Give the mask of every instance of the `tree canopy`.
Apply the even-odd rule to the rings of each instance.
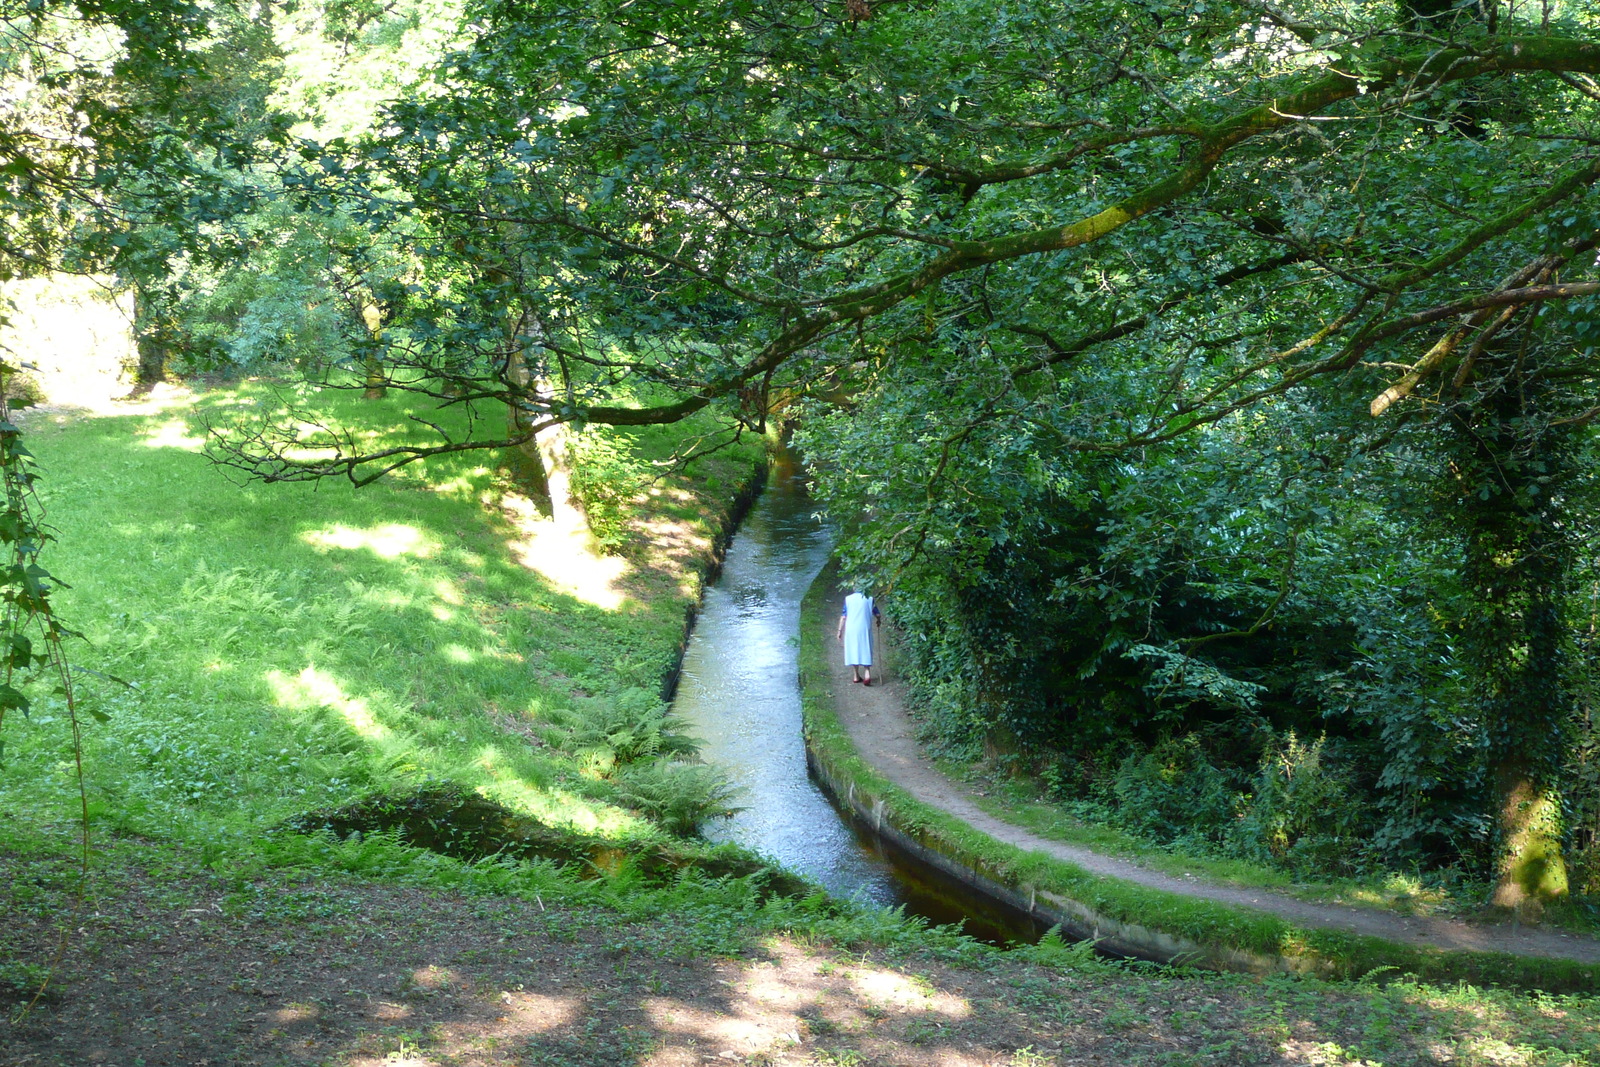
[[[941,329],[987,351],[1015,396],[1087,355],[1149,350],[1151,337],[1186,336],[1193,350],[1152,374],[1144,404],[1062,432],[1064,447],[1113,450],[1163,440],[1316,378],[1358,372],[1377,411],[1412,393],[1457,352],[1461,332],[1508,308],[1591,298],[1597,284],[1571,271],[1592,242],[1586,195],[1598,173],[1589,132],[1600,51],[1578,9],[1528,22],[1515,7],[1491,17],[1412,18],[1384,4],[1311,5],[1305,12],[1258,3],[827,5],[738,2],[713,7],[484,3],[469,12],[476,36],[365,137],[305,149],[309,164],[286,178],[307,204],[335,204],[369,219],[419,219],[417,276],[394,311],[406,337],[386,354],[397,386],[496,397],[529,409],[529,432],[566,421],[630,424],[671,420],[713,404],[758,422],[775,401],[923,356]],[[270,479],[384,468],[452,442],[376,457],[341,449],[307,462],[286,455],[306,443],[262,433],[239,456]],[[539,369],[524,386],[506,372],[505,315]],[[625,377],[650,381],[656,402],[613,404],[610,391]]]

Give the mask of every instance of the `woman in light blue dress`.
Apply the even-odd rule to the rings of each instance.
[[[881,615],[874,602],[862,589],[847,595],[837,629],[837,637],[844,647],[845,663],[853,669],[853,682],[870,686],[873,658],[874,626],[881,626]]]

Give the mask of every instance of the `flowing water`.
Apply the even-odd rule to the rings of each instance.
[[[684,659],[673,709],[701,741],[702,759],[720,768],[746,792],[737,802],[746,809],[705,829],[710,840],[739,842],[817,881],[834,894],[888,906],[901,905],[938,923],[965,921],[968,933],[999,943],[1038,934],[1008,922],[957,885],[905,857],[886,855],[882,844],[844,819],[806,772],[797,661],[800,601],[828,558],[833,542],[832,532],[815,517],[797,465],[784,455],[774,465],[768,485],[731,542],[719,580],[708,590]]]

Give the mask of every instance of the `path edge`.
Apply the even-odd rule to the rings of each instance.
[[[860,756],[836,712],[825,632],[832,619],[830,598],[840,570],[832,560],[812,583],[802,602],[799,659],[804,741],[808,767],[828,796],[889,845],[939,869],[985,897],[1028,914],[1045,925],[1059,925],[1067,940],[1092,940],[1111,954],[1207,969],[1250,973],[1304,975],[1339,980],[1407,976],[1432,982],[1459,982],[1559,992],[1591,992],[1600,987],[1600,967],[1575,961],[1463,950],[1421,949],[1363,935],[1298,926],[1279,917],[1179,895],[1088,872],[1068,862],[999,842],[946,812],[922,802],[888,780]]]

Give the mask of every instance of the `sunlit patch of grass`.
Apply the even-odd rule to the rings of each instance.
[[[633,567],[620,556],[606,556],[596,552],[590,534],[572,508],[560,508],[555,520],[542,519],[530,499],[511,492],[501,497],[498,502],[513,530],[508,549],[521,565],[536,573],[553,587],[591,605],[610,611],[620,610],[627,600],[621,584]]]
[[[152,448],[173,448],[197,452],[204,446],[204,437],[193,432],[191,426],[183,419],[169,419],[152,426],[143,434],[143,441],[146,446]]]
[[[1391,872],[1381,877],[1376,885],[1351,884],[1344,887],[1342,899],[1348,902],[1419,913],[1437,911],[1450,906],[1449,895],[1440,888],[1426,886],[1417,876]]]
[[[279,704],[287,709],[301,711],[325,708],[334,710],[361,736],[370,740],[383,740],[392,736],[391,732],[374,718],[364,700],[347,696],[338,680],[313,666],[309,666],[292,678],[277,670],[267,671],[267,679]]]
[[[414,526],[396,523],[386,523],[370,529],[355,529],[343,524],[335,524],[328,528],[308,531],[301,536],[310,544],[326,549],[365,550],[387,559],[403,556],[428,557],[440,549],[439,543]]]

